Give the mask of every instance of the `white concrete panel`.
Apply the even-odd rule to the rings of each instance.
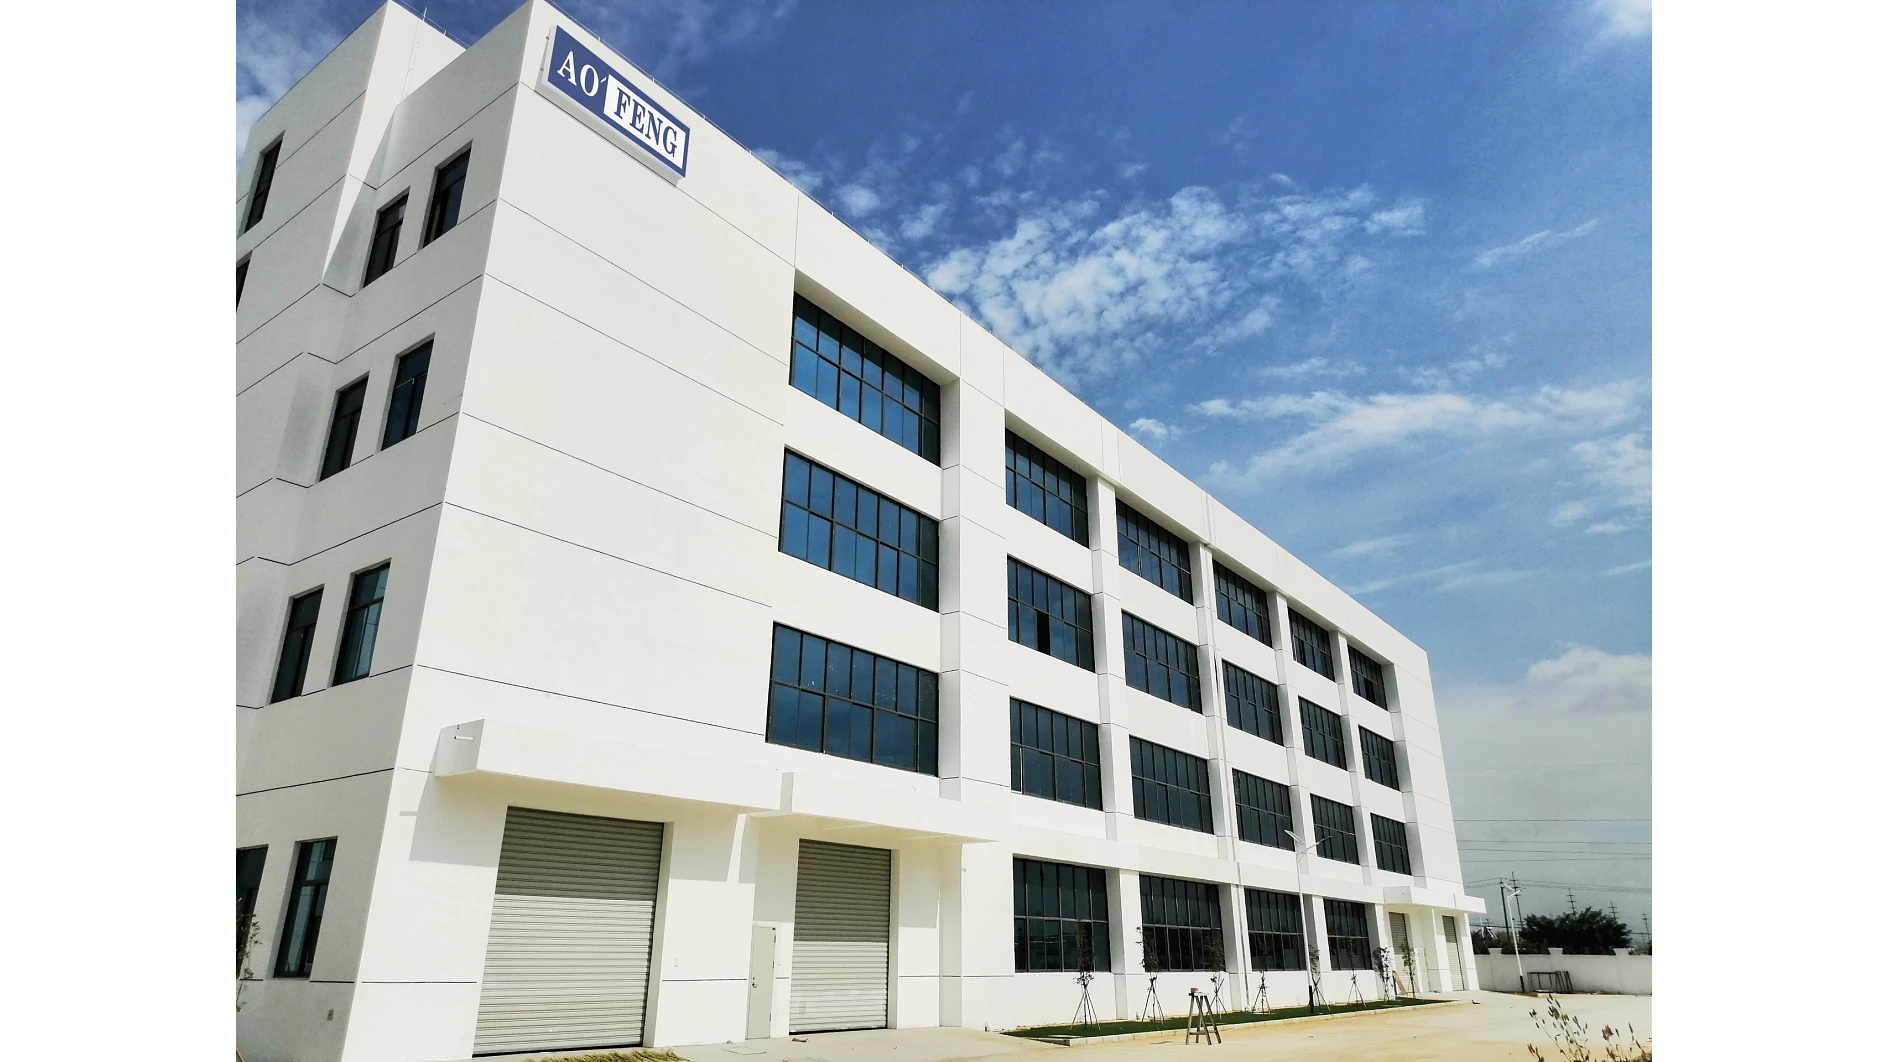
[[[957,378],[959,353],[959,311],[915,277],[871,247],[867,241],[810,198],[800,196],[794,262],[800,277],[797,283],[800,292],[941,385]]]

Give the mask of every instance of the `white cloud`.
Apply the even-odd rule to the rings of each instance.
[[[1350,558],[1385,555],[1392,553],[1416,540],[1417,536],[1410,534],[1404,534],[1355,541],[1332,552],[1332,556],[1340,558]]]
[[[1424,203],[1407,199],[1392,209],[1377,212],[1371,215],[1365,223],[1365,231],[1370,234],[1387,233],[1397,235],[1415,235],[1424,232],[1426,220]]]
[[[900,232],[905,238],[915,240],[922,239],[931,235],[937,230],[938,224],[950,207],[950,203],[946,201],[930,203],[903,219],[900,224]]]
[[[1648,35],[1651,31],[1652,19],[1652,0],[1593,0],[1593,9],[1605,22],[1606,35],[1633,37]]]
[[[883,199],[878,193],[858,183],[852,183],[839,187],[834,193],[840,206],[848,213],[863,217],[876,212],[883,204]]]
[[[1413,385],[1428,390],[1448,390],[1456,388],[1485,372],[1505,367],[1509,360],[1504,348],[1511,340],[1511,335],[1502,337],[1498,346],[1493,343],[1478,343],[1471,347],[1467,356],[1439,365],[1404,367],[1398,369],[1399,374]]]
[[[1593,511],[1591,503],[1584,501],[1568,501],[1557,506],[1549,518],[1549,522],[1555,526],[1566,526],[1585,518],[1591,515]]]
[[[808,195],[814,195],[828,180],[825,175],[803,161],[789,157],[773,149],[761,148],[753,151],[755,156]]]
[[[1365,370],[1363,366],[1353,363],[1336,364],[1322,357],[1313,357],[1292,364],[1279,366],[1268,366],[1259,370],[1261,376],[1279,379],[1291,379],[1313,376],[1341,376],[1362,374]]]
[[[1615,521],[1608,521],[1588,526],[1584,532],[1588,534],[1616,534],[1624,532],[1628,529],[1626,525]]]
[[[1650,569],[1652,561],[1648,559],[1642,561],[1607,569],[1602,574],[1606,576],[1615,576]]]
[[[1556,232],[1545,230],[1532,234],[1512,243],[1484,250],[1474,256],[1473,267],[1480,269],[1487,269],[1510,260],[1523,257],[1560,246],[1589,234],[1597,227],[1598,218],[1589,220],[1570,230]]]
[[[1588,478],[1594,483],[1612,492],[1614,503],[1620,506],[1642,510],[1649,508],[1651,499],[1651,455],[1643,433],[1633,433],[1603,442],[1587,441],[1575,445],[1572,450],[1577,459],[1586,466]]]
[[[1365,596],[1396,586],[1412,583],[1427,583],[1435,592],[1452,592],[1483,587],[1505,585],[1524,580],[1540,574],[1539,570],[1503,569],[1483,569],[1481,560],[1471,560],[1369,581],[1348,590],[1353,596]]]
[[[1149,440],[1157,442],[1166,440],[1176,433],[1173,427],[1153,418],[1140,418],[1129,424],[1129,430]]]

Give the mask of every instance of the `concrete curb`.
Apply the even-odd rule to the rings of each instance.
[[[1422,1003],[1342,1013],[1310,1015],[1221,1025],[1222,1030],[1232,1030],[1344,1019],[1407,1012],[1440,1006],[1461,1005],[1471,1002],[1467,999],[1438,999]],[[1019,1038],[1060,1046],[1078,1046],[1176,1035],[1184,1037],[1186,1030],[1183,1026],[1178,1028],[1086,1037],[1052,1036]]]

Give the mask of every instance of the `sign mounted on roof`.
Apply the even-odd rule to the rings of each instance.
[[[553,32],[540,88],[560,102],[569,101],[589,115],[602,120],[604,127],[630,144],[678,178],[686,176],[690,129],[632,83],[628,76],[609,65],[560,26]]]

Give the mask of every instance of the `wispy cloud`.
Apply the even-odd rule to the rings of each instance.
[[[1356,363],[1334,363],[1323,357],[1312,357],[1292,364],[1266,367],[1259,370],[1259,376],[1286,380],[1318,376],[1346,376],[1363,374],[1366,368]]]
[[[1650,569],[1652,561],[1648,559],[1634,563],[1606,569],[1602,574],[1606,576],[1616,576]]]
[[[1394,552],[1416,540],[1418,536],[1411,534],[1403,534],[1355,541],[1332,552],[1332,556],[1340,558],[1353,558],[1386,555]]]
[[[1352,595],[1361,597],[1409,583],[1425,583],[1435,592],[1451,592],[1516,583],[1541,574],[1539,569],[1483,568],[1481,560],[1470,560],[1373,580],[1347,589]]]
[[[1555,248],[1590,234],[1598,226],[1598,218],[1587,221],[1572,229],[1558,232],[1547,230],[1534,233],[1515,242],[1480,251],[1473,259],[1473,267],[1477,269],[1488,269],[1505,262]]]
[[[1129,430],[1147,440],[1154,442],[1164,441],[1176,434],[1176,429],[1170,425],[1156,419],[1143,417],[1132,422],[1129,426]]]
[[[1587,441],[1574,445],[1572,452],[1585,467],[1591,482],[1610,491],[1614,504],[1624,507],[1642,510],[1649,508],[1651,497],[1651,454],[1643,433],[1633,433],[1604,441]]]
[[[1635,37],[1649,35],[1652,27],[1652,0],[1593,0],[1592,6],[1595,13],[1603,20],[1605,33],[1612,36]]]

